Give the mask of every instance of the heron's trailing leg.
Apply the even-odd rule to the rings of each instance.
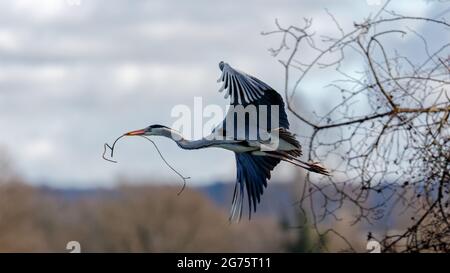
[[[330,176],[328,175],[330,175],[327,169],[324,168],[317,163],[313,162],[314,163],[305,162],[290,155],[286,153],[276,152],[280,154],[270,153],[268,152],[264,154],[270,157],[271,157],[280,159],[284,161],[303,168],[310,171],[324,175]]]

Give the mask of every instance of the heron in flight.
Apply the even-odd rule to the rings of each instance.
[[[129,136],[162,136],[174,140],[180,148],[189,150],[213,147],[229,150],[235,153],[237,175],[230,215],[230,220],[238,220],[242,217],[245,193],[248,199],[249,219],[252,212],[256,212],[256,208],[267,185],[267,181],[271,178],[271,171],[282,161],[301,167],[309,171],[328,176],[328,171],[317,163],[305,162],[298,158],[302,155],[301,145],[289,130],[289,123],[282,98],[275,90],[265,83],[250,75],[235,69],[226,63],[220,61],[219,66],[222,73],[218,81],[223,83],[220,92],[225,91],[225,98],[230,97],[230,108],[223,122],[212,131],[211,135],[198,140],[187,140],[178,131],[162,125],[152,125],[142,129],[129,132],[124,135]],[[233,109],[244,108],[248,115],[240,115]],[[257,133],[255,137],[249,137],[249,131],[256,128]],[[263,115],[267,119],[260,119]]]

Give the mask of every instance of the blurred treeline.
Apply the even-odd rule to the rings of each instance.
[[[402,228],[408,223],[409,213],[392,211],[391,217],[381,221],[381,225],[375,226],[352,222],[352,217],[358,210],[354,208],[343,208],[332,222],[325,222],[326,226],[332,226],[334,231],[325,236],[318,236],[312,226],[312,222],[295,206],[295,186],[300,187],[304,178],[300,176],[295,178],[295,185],[291,191],[293,201],[269,213],[263,213],[269,209],[276,207],[280,197],[274,197],[275,184],[269,188],[257,213],[253,215],[250,222],[245,214],[240,223],[229,223],[228,218],[229,203],[221,204],[212,201],[203,191],[188,186],[181,195],[177,195],[179,187],[158,186],[156,181],[138,181],[123,181],[112,189],[94,189],[86,191],[64,190],[32,186],[11,168],[11,161],[0,151],[0,252],[68,252],[65,245],[70,241],[78,241],[81,245],[81,252],[316,252],[327,251],[336,252],[348,250],[348,246],[343,237],[355,247],[354,251],[365,251],[368,231],[386,234]],[[231,193],[224,192],[226,197],[231,199]],[[320,200],[315,206],[321,205]]]
[[[228,211],[219,207],[203,194],[188,187],[180,196],[176,195],[179,189],[174,187],[147,185],[124,185],[109,189],[96,190],[91,194],[76,196],[68,196],[52,189],[31,186],[12,170],[8,160],[0,157],[0,252],[67,252],[66,245],[68,241],[78,241],[81,245],[81,252],[265,252],[308,251],[312,240],[305,237],[304,229],[288,228],[280,222],[279,218],[271,216],[254,216],[250,222],[245,218],[239,223],[228,223]]]
[[[177,188],[150,186],[123,186],[113,190],[110,195],[98,197],[94,195],[72,199],[62,198],[43,190],[29,186],[20,181],[10,182],[0,185],[0,252],[65,252],[66,243],[73,240],[80,242],[83,251],[104,252],[145,252],[224,251],[283,251],[283,242],[286,238],[276,221],[261,218],[234,224],[228,223],[226,212],[218,208],[199,193],[187,189],[179,198],[176,194]]]

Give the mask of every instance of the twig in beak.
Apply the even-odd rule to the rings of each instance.
[[[168,167],[180,177],[183,181],[183,185],[181,189],[177,194],[179,196],[184,190],[186,186],[186,180],[191,178],[190,177],[186,177],[184,176],[169,164],[160,151],[155,142],[145,136],[142,135],[140,136],[151,142],[154,146],[161,158]],[[107,148],[110,149],[110,157],[113,158],[114,154],[115,144],[116,146],[117,141],[127,135],[122,135],[115,140],[112,146],[111,146],[107,143],[104,144],[104,150],[102,156],[103,159],[110,162],[115,163],[119,163],[116,161],[108,158],[107,159],[105,155],[107,151]]]
[[[104,150],[102,156],[103,159],[110,162],[114,163],[118,163],[117,161],[110,159],[106,158],[105,155],[108,147],[111,151],[111,155],[113,152],[113,148],[106,143],[104,145]]]
[[[110,159],[106,158],[105,156],[107,148],[109,148],[111,152],[110,155],[111,158],[113,158],[114,153],[114,149],[116,144],[118,140],[125,136],[126,135],[122,135],[119,137],[114,141],[112,146],[111,146],[107,143],[104,144],[104,151],[102,155],[102,158],[107,161],[115,163],[117,163],[117,161]]]

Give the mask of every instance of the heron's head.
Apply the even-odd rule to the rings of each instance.
[[[143,129],[131,131],[125,134],[127,136],[141,136],[146,135],[144,136],[160,135],[164,135],[165,132],[170,131],[170,128],[167,127],[162,125],[156,124],[147,127]]]

